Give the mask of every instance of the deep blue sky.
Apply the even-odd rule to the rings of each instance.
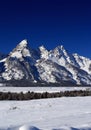
[[[59,45],[63,44],[65,48],[71,52],[76,52],[80,54],[81,55],[91,58],[91,0],[0,0],[0,52],[8,53],[10,51],[22,40],[27,38],[32,48],[36,48],[41,45],[43,44],[47,49],[52,49]]]

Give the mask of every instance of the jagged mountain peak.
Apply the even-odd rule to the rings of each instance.
[[[63,50],[65,50],[64,46],[62,45],[60,45],[56,47],[56,49]]]
[[[61,45],[59,46],[55,47],[57,48],[53,48],[55,49],[50,51],[50,56],[58,58],[64,57],[64,59],[68,58],[69,57],[69,53],[68,52],[64,47],[63,45]]]
[[[63,45],[61,45],[57,46],[54,50],[54,51],[59,53],[59,54],[63,53],[67,53],[67,51],[64,47]]]
[[[21,51],[26,48],[28,48],[29,49],[28,45],[29,47],[27,40],[25,39],[21,41],[15,48],[15,50]],[[14,50],[14,49],[13,48],[13,50]]]
[[[76,53],[73,53],[73,56],[80,56]]]
[[[79,57],[86,60],[90,60],[91,59],[80,55],[76,53],[73,53],[74,58],[75,57]]]
[[[4,67],[4,72],[2,72],[1,77],[3,77],[4,80],[20,80],[24,79],[26,80],[31,79],[32,83],[33,81],[35,82],[37,72],[36,71],[36,67],[34,65],[36,61],[37,57],[38,59],[38,55],[36,51],[37,50],[34,50],[30,48],[29,47],[27,40],[24,40],[20,42],[9,54],[6,58],[7,59],[5,59],[0,62],[2,67],[3,69]]]
[[[41,58],[48,59],[48,53],[49,53],[47,49],[43,46],[43,45],[39,47],[40,54]]]
[[[28,43],[27,40],[28,39],[25,39],[21,41],[18,45],[18,46],[22,47],[26,47]]]
[[[0,60],[0,80],[4,79],[5,80],[28,80],[32,82],[38,81],[42,83],[42,82],[53,83],[63,83],[68,82],[76,84],[82,84],[91,85],[91,60],[85,57],[81,56],[77,54],[72,54],[67,51],[64,47],[63,45],[58,46],[52,50],[47,50],[43,45],[38,48],[40,49],[37,50],[30,48],[26,39],[23,39],[9,54],[9,55],[4,58],[5,59]]]
[[[45,48],[47,47],[44,47],[43,45],[39,47],[40,52],[49,51]]]
[[[29,46],[28,48],[28,44],[27,40],[24,40],[20,42],[16,47],[17,48],[15,48],[10,52],[9,56],[11,57],[15,57],[19,59],[23,60],[23,57],[28,57],[26,56],[30,57],[31,56]]]

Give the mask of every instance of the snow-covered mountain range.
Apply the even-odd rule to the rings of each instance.
[[[53,83],[51,84],[72,85],[91,85],[91,60],[85,57],[81,56],[77,54],[71,54],[67,51],[65,49],[63,46],[59,46],[57,47],[53,50],[48,51],[44,46],[40,46],[37,50],[36,48],[35,50],[29,47],[27,40],[23,40],[5,57],[5,56],[3,57],[0,53],[0,79],[1,83],[3,81],[29,81],[33,83],[42,83],[48,84]]]

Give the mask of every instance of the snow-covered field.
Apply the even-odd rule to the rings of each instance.
[[[20,91],[25,92],[31,91],[32,93],[32,91],[35,92],[57,92],[64,91],[68,90],[66,91],[79,90],[83,90],[90,89],[91,91],[91,87],[0,87],[0,91],[6,92],[10,91],[8,92],[22,92]]]
[[[88,97],[64,97],[60,98],[44,99],[39,100],[21,101],[0,101],[0,130],[91,130],[91,98],[90,96]]]

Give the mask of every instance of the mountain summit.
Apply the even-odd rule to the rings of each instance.
[[[31,56],[28,46],[27,40],[24,40],[20,42],[15,49],[11,52],[10,53],[9,55],[12,57],[17,57],[15,58],[19,59],[23,60],[23,57]]]
[[[1,57],[0,64],[0,82],[22,82],[30,82],[33,84],[47,84],[71,85],[91,85],[91,60],[85,57],[81,56],[80,56],[77,54],[72,54],[67,51],[62,45],[55,48],[56,49],[50,50],[48,51],[44,46],[40,46],[39,49],[35,50],[29,47],[27,40],[23,40],[5,57],[0,56]]]

